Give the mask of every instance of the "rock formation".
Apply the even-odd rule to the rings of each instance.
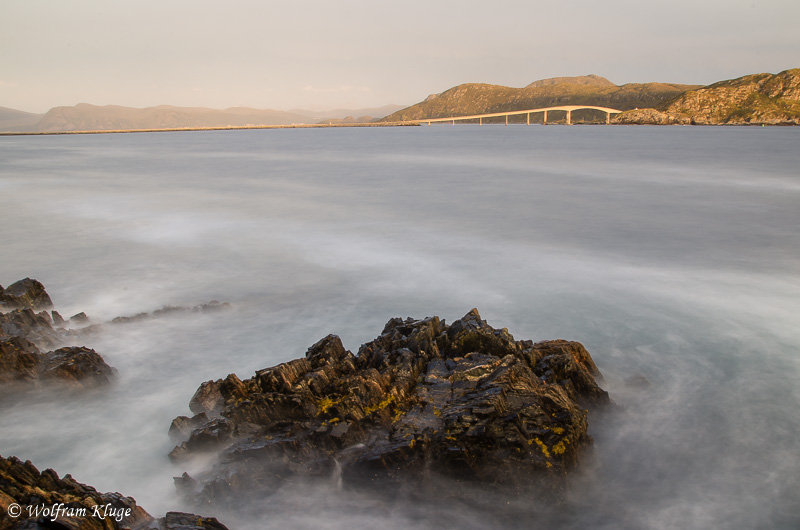
[[[200,502],[231,502],[248,492],[270,493],[292,478],[339,475],[346,484],[380,487],[398,483],[420,483],[430,476],[443,476],[467,483],[492,483],[513,489],[555,481],[575,466],[591,439],[587,432],[587,407],[610,403],[608,394],[597,385],[598,369],[582,344],[560,340],[535,343],[528,340],[516,341],[506,329],[493,329],[473,310],[449,326],[437,317],[420,320],[395,318],[389,321],[380,336],[361,347],[356,355],[344,349],[339,337],[331,334],[310,347],[305,357],[262,370],[243,382],[235,375],[202,384],[189,405],[196,416],[175,418],[170,433],[183,441],[169,455],[177,463],[198,455],[221,452],[216,468],[197,480],[186,474],[176,479],[177,488]]]
[[[51,468],[41,472],[29,461],[23,462],[16,457],[0,458],[0,530],[36,530],[40,529],[93,530],[115,530],[122,529],[139,530],[150,529],[173,530],[228,530],[215,519],[178,512],[168,512],[164,518],[157,520],[136,504],[135,500],[117,493],[100,493],[94,488],[78,482],[69,474],[62,478]]]
[[[74,337],[75,331],[63,328],[64,320],[56,311],[49,312],[41,309],[52,308],[52,302],[43,285],[38,281],[26,278],[5,289],[0,288],[0,297],[4,309],[15,308],[5,312],[0,313],[0,391],[5,395],[15,393],[22,388],[40,385],[84,388],[100,386],[109,383],[115,372],[96,351],[85,347],[65,346]],[[40,348],[56,348],[64,346],[43,354]]]
[[[36,386],[62,386],[78,388],[95,387],[108,383],[113,377],[115,370],[106,364],[100,354],[84,346],[69,346],[98,329],[101,324],[93,323],[85,313],[81,312],[65,320],[57,311],[52,310],[53,304],[43,284],[36,280],[26,278],[4,288],[0,285],[0,394],[9,395],[27,387]],[[142,313],[132,316],[114,318],[110,324],[132,323],[147,319],[188,312],[214,312],[229,309],[231,304],[215,300],[192,307],[167,306],[149,313]]]

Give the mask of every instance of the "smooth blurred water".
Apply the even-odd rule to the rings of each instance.
[[[0,284],[30,276],[43,282],[63,315],[85,311],[97,322],[169,305],[191,305],[216,299],[232,302],[234,310],[216,315],[178,315],[105,329],[85,342],[120,371],[111,392],[55,402],[46,398],[0,409],[0,454],[24,458],[97,487],[130,495],[154,515],[177,506],[171,478],[185,470],[169,464],[167,430],[172,417],[188,413],[188,401],[200,382],[234,372],[244,379],[257,370],[298,356],[326,333],[338,333],[351,351],[377,335],[391,316],[440,316],[451,322],[475,306],[494,327],[507,327],[519,340],[565,338],[584,342],[606,377],[605,385],[619,406],[614,414],[590,417],[595,454],[571,480],[571,513],[552,525],[579,528],[796,528],[800,521],[800,245],[800,132],[797,128],[538,126],[312,129],[0,138]],[[298,508],[284,496],[258,507],[271,513],[257,525],[343,528],[373,524],[375,514],[337,512],[329,499]],[[394,528],[442,524],[401,507],[385,523]],[[455,519],[463,526],[484,524],[481,514],[465,512]]]

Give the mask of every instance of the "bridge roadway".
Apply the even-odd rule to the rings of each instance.
[[[566,120],[568,125],[571,125],[571,115],[572,111],[586,109],[590,109],[602,111],[606,113],[606,123],[609,124],[611,114],[621,113],[622,111],[615,109],[597,106],[568,105],[526,110],[464,116],[441,118],[410,120],[410,122],[431,124],[437,122],[452,122],[454,126],[456,121],[474,120],[478,119],[481,126],[484,118],[499,117],[505,116],[507,126],[509,116],[527,114],[527,125],[530,125],[530,113],[544,112],[544,119],[543,123],[547,125],[547,115],[548,111],[566,111]]]

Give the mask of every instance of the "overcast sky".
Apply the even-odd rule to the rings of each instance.
[[[481,82],[521,87],[537,79],[595,73],[617,84],[654,81],[703,84],[756,72],[773,72],[800,67],[800,0],[546,0],[542,1],[406,0],[399,2],[365,0],[0,0],[0,106],[33,112],[81,102],[141,107],[165,104],[222,108],[241,106],[286,110],[299,107],[323,109],[417,103],[428,95],[465,82]]]

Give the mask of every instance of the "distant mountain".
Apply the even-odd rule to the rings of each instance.
[[[32,131],[44,114],[36,114],[3,107],[0,107],[0,131]]]
[[[536,81],[522,88],[514,88],[497,85],[468,83],[456,86],[441,93],[432,95],[422,102],[387,116],[381,121],[399,121],[493,113],[565,105],[585,105],[602,106],[623,110],[660,105],[701,85],[690,85],[659,83],[629,84],[618,86],[597,74],[577,77],[559,77]],[[587,110],[573,113],[573,121],[605,121],[605,113]],[[542,120],[542,116],[532,115],[532,120]]]
[[[287,112],[307,117],[315,122],[324,122],[332,120],[365,121],[382,118],[407,106],[390,104],[380,107],[353,109],[336,109],[320,111],[301,109],[292,109]]]
[[[47,112],[35,127],[38,132],[150,129],[260,125],[280,125],[310,122],[306,117],[281,111],[244,108],[231,108],[223,110],[204,108],[161,106],[140,109],[113,105],[97,106],[83,103],[73,106],[56,107]]]
[[[614,118],[614,123],[631,124],[745,124],[800,125],[800,68],[787,70],[776,74],[765,73],[748,75],[730,80],[721,81],[705,87],[689,91],[660,106],[623,113]]]

